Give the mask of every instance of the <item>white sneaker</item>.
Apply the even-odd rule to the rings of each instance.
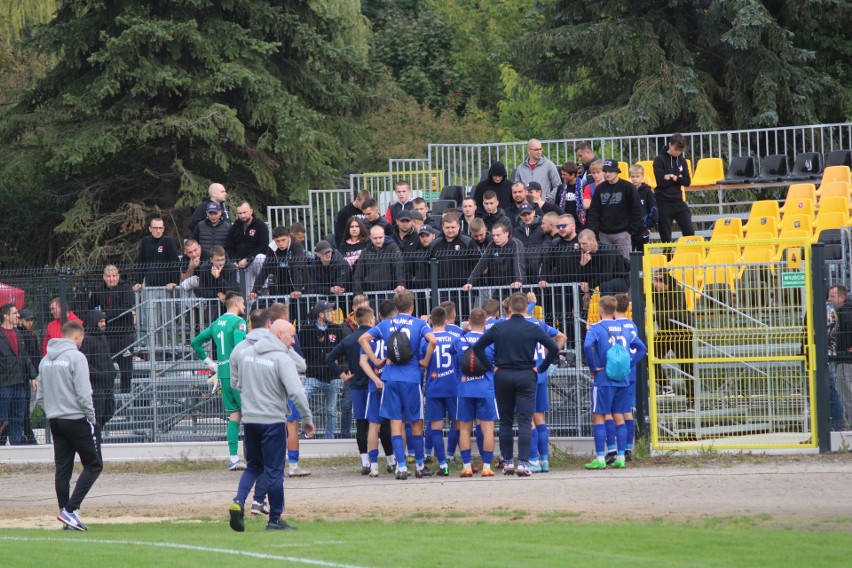
[[[246,463],[243,461],[238,459],[238,460],[230,462],[228,469],[231,471],[241,471],[246,469]]]
[[[288,473],[288,477],[305,477],[311,475],[311,472],[301,468],[298,464],[294,467],[290,467]]]

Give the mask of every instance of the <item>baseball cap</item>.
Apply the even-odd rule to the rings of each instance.
[[[412,218],[411,211],[407,210],[402,210],[396,217],[397,221],[402,220],[411,220]]]
[[[617,161],[611,160],[604,160],[603,163],[602,171],[607,172],[621,173],[621,171]]]
[[[214,201],[212,201],[208,204],[207,208],[207,212],[221,212],[222,210],[220,204]]]
[[[416,220],[424,221],[424,219],[420,212],[416,211],[411,211],[407,212],[409,213],[411,219]]]
[[[424,225],[419,231],[419,234],[428,234],[437,235],[438,233],[435,229],[428,225]]]
[[[27,320],[34,319],[35,317],[32,311],[28,309],[22,309],[19,313],[19,318],[22,320]]]
[[[523,202],[518,208],[519,214],[530,213],[534,213],[535,209],[533,205],[527,202]]]
[[[319,300],[316,304],[314,308],[316,314],[318,314],[330,310],[334,310],[335,306],[330,302],[323,300]]]
[[[530,190],[536,189],[534,190],[542,191],[542,188],[539,182],[532,181],[527,184],[527,189]]]
[[[320,240],[315,247],[315,252],[320,253],[326,252],[333,249],[330,243],[326,240]]]

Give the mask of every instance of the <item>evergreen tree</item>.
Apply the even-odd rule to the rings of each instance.
[[[66,204],[63,223],[56,228],[65,261],[94,261],[127,258],[135,251],[146,213],[157,209],[174,218],[176,229],[184,228],[180,207],[197,204],[212,181],[224,182],[235,195],[251,200],[257,212],[263,212],[266,204],[303,196],[308,188],[326,185],[352,156],[351,149],[361,134],[356,119],[365,109],[372,77],[367,60],[368,28],[357,3],[340,0],[318,2],[247,0],[62,0],[53,21],[36,31],[38,49],[57,58],[55,68],[0,119],[0,140],[8,150],[0,178],[11,184],[32,185],[37,171],[37,184]]]

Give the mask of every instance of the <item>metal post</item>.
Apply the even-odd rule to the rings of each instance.
[[[816,411],[817,437],[820,453],[830,452],[830,429],[829,425],[830,403],[830,393],[827,372],[827,331],[826,308],[826,292],[824,278],[824,245],[816,244],[811,247],[811,269],[812,291],[811,303],[812,321],[814,332],[814,350],[813,357],[816,367]]]
[[[431,258],[430,261],[431,299],[431,304],[433,308],[440,303],[438,291],[438,262],[437,258]]]
[[[643,252],[632,252],[630,256],[631,281],[630,294],[632,309],[632,318],[641,340],[647,345],[648,341],[645,331],[645,301],[643,281],[644,275],[642,268]],[[636,418],[635,422],[639,430],[637,437],[641,438],[648,434],[649,409],[647,404],[649,392],[648,383],[648,359],[646,356],[636,368]]]
[[[68,304],[67,301],[67,288],[66,275],[63,269],[59,274],[59,296],[61,312],[61,322],[63,326],[67,321]]]
[[[251,292],[247,288],[246,274],[247,270],[246,268],[239,268],[238,270],[239,278],[240,292],[243,298],[247,301],[248,299],[248,292]]]

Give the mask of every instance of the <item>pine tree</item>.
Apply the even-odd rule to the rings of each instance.
[[[57,56],[57,64],[46,77],[0,120],[0,139],[7,149],[7,163],[20,160],[39,172],[40,184],[69,206],[59,227],[65,260],[90,261],[127,258],[135,250],[145,214],[156,209],[174,218],[176,229],[183,229],[182,206],[196,205],[212,181],[224,182],[232,194],[251,200],[257,212],[264,212],[266,204],[303,196],[308,188],[326,186],[352,156],[351,150],[360,135],[356,119],[366,108],[372,75],[367,58],[368,29],[356,3],[341,0],[319,2],[244,0],[60,0],[55,19],[35,32],[40,51]],[[10,183],[23,172],[6,168],[0,175]]]

